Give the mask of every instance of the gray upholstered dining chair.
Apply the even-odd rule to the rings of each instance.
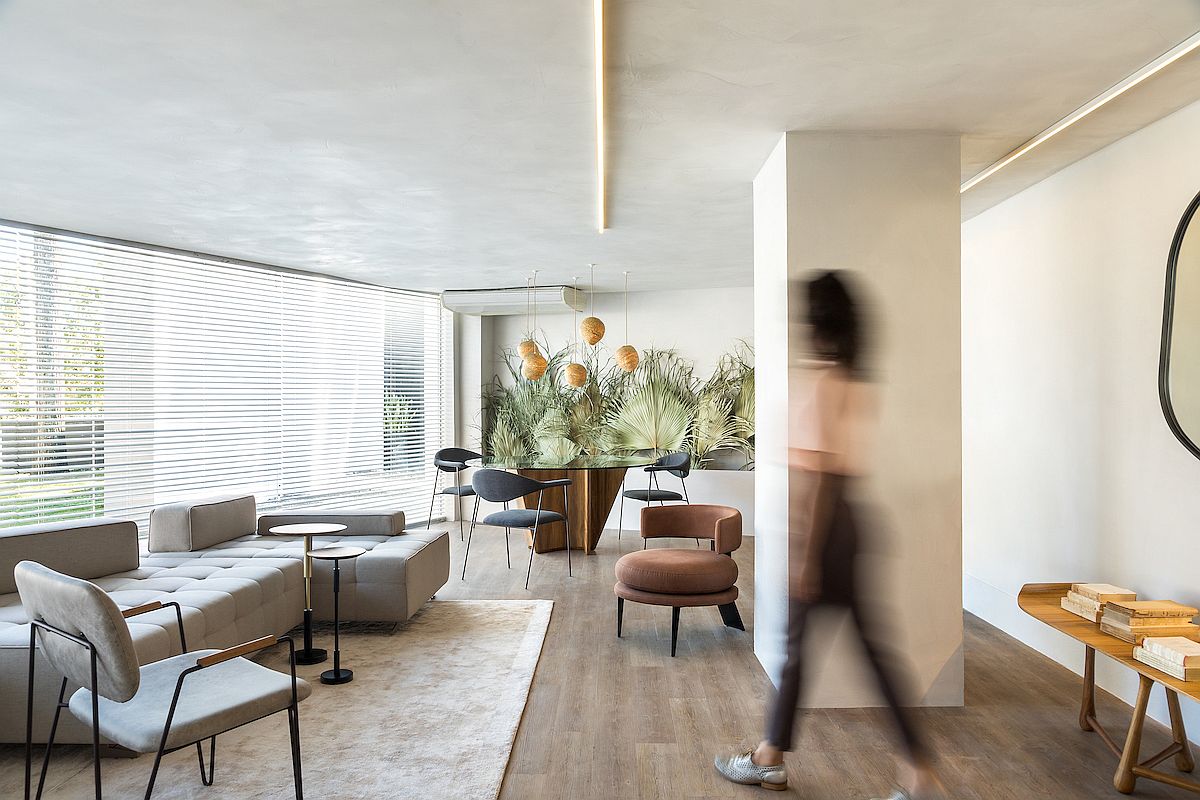
[[[31,561],[21,561],[13,571],[20,598],[31,623],[28,677],[25,798],[30,799],[32,777],[35,662],[37,650],[63,677],[36,792],[41,798],[61,710],[65,708],[92,730],[95,798],[102,798],[100,736],[138,753],[156,753],[144,798],[150,799],[163,755],[196,745],[203,785],[213,785],[216,736],[278,712],[287,710],[296,799],[303,799],[298,704],[311,693],[309,685],[296,677],[293,658],[290,676],[252,662],[244,657],[285,640],[294,652],[291,638],[268,636],[227,649],[187,652],[180,605],[155,601],[123,612],[103,590],[87,581],[68,576]],[[140,667],[126,618],[169,606],[174,606],[183,654]],[[68,681],[82,685],[64,702]],[[207,772],[202,742],[210,740]]]
[[[462,579],[465,580],[466,564],[470,546],[478,515],[479,500],[504,503],[504,510],[492,513],[482,520],[483,524],[505,528],[506,558],[511,569],[511,558],[509,554],[509,535],[512,528],[530,529],[533,537],[525,585],[527,590],[540,526],[560,521],[564,523],[568,565],[568,576],[572,574],[569,518],[569,502],[567,488],[573,482],[569,478],[547,481],[539,481],[522,475],[501,470],[485,468],[475,472],[473,479],[476,497],[464,560]],[[565,514],[543,509],[543,494],[545,490],[562,486]],[[534,493],[538,495],[538,509],[509,509],[511,501]]]
[[[687,452],[674,452],[660,457],[651,465],[643,469],[648,475],[648,484],[646,489],[635,489],[625,490],[623,485],[620,505],[618,538],[620,539],[623,531],[623,505],[626,498],[650,504],[657,501],[661,506],[667,502],[681,502],[690,503],[686,487],[686,477],[690,474],[691,458]],[[657,477],[660,472],[667,472],[680,479],[682,493],[661,489]]]
[[[457,498],[473,496],[475,492],[472,484],[461,484],[461,473],[468,468],[467,461],[483,457],[479,453],[461,448],[451,447],[438,450],[434,455],[435,476],[427,528],[431,526],[434,505],[439,494],[453,496]],[[453,486],[446,486],[439,493],[438,484],[442,472],[452,473],[455,481]],[[459,513],[460,540],[464,538],[464,530],[463,515]]]

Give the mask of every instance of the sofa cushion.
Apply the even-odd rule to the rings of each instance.
[[[244,658],[236,658],[193,673],[184,681],[166,743],[167,748],[177,748],[211,735],[245,724],[288,707],[292,701],[292,685],[290,675],[262,666]],[[202,649],[153,663],[141,668],[141,688],[126,702],[113,702],[99,698],[100,727],[104,735],[116,743],[139,753],[153,753],[159,745],[180,673],[196,665],[197,659],[218,653],[216,649]],[[82,687],[71,696],[68,707],[75,716],[90,727],[92,721],[92,695]],[[296,685],[297,699],[302,700],[311,695],[311,685],[298,679]]]
[[[256,504],[253,495],[232,497],[218,498],[205,501],[179,503],[157,507],[151,511],[148,546],[149,552],[188,552],[205,549],[254,532],[256,525]]]
[[[0,594],[15,592],[14,567],[22,560],[34,561],[59,572],[78,578],[89,579],[138,568],[138,531],[135,523],[104,518],[90,520],[48,523],[0,530]]]

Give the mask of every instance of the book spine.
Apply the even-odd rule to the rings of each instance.
[[[1101,613],[1073,602],[1064,597],[1060,602],[1060,606],[1065,610],[1090,622],[1094,623],[1099,622]]]
[[[1098,611],[1102,610],[1104,604],[1069,591],[1065,599],[1082,607]]]
[[[1161,616],[1149,617],[1124,614],[1114,610],[1110,606],[1106,606],[1103,612],[1104,616],[1114,623],[1128,626],[1132,628],[1141,627],[1151,628],[1156,627],[1169,627],[1189,624],[1192,618],[1181,616]]]
[[[1135,646],[1133,654],[1134,659],[1155,668],[1180,680],[1187,680],[1186,671],[1183,666],[1163,661],[1150,652],[1143,646]]]
[[[1185,667],[1193,667],[1200,666],[1200,657],[1179,652],[1157,641],[1153,637],[1149,637],[1143,642],[1142,647],[1157,658],[1167,662]]]

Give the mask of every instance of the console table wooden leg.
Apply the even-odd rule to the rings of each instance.
[[[1140,747],[1145,718],[1153,682],[1150,678],[1139,674],[1139,689],[1124,747],[1117,770],[1113,778],[1114,787],[1119,791],[1126,794],[1132,793],[1135,787],[1136,779],[1134,768],[1139,764]]]
[[[1091,721],[1095,716],[1095,670],[1096,652],[1093,647],[1085,646],[1085,660],[1083,680],[1083,695],[1079,721],[1080,727],[1085,731],[1093,731]]]
[[[1182,772],[1192,772],[1195,766],[1181,711],[1177,693],[1173,690],[1166,688],[1166,697],[1171,723],[1171,728],[1174,741],[1182,748],[1175,758],[1175,765]]]

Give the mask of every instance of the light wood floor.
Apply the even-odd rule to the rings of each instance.
[[[739,607],[751,633],[723,628],[715,609],[684,609],[678,658],[669,658],[670,613],[665,609],[627,604],[624,639],[615,638],[615,599],[611,591],[614,562],[621,554],[641,547],[639,539],[627,533],[619,543],[613,530],[604,535],[595,556],[574,555],[575,576],[567,579],[565,552],[536,556],[529,593],[523,589],[527,552],[517,534],[512,537],[513,569],[506,570],[502,530],[478,528],[466,581],[459,581],[464,547],[452,525],[453,575],[439,597],[448,599],[547,598],[556,602],[548,634],[500,796],[508,800],[621,800],[803,797],[812,800],[862,800],[888,792],[893,769],[891,732],[880,710],[807,711],[795,753],[789,755],[790,792],[776,793],[725,783],[712,769],[712,755],[758,741],[769,684],[752,651],[753,538],[735,555],[741,570]],[[1098,738],[1077,728],[1079,677],[968,614],[966,622],[967,707],[918,711],[937,754],[940,772],[955,800],[1088,800],[1121,797],[1110,785],[1115,762]],[[1102,691],[1096,700],[1100,719],[1115,733],[1124,729],[1129,707]],[[19,787],[20,747],[0,746],[0,784]],[[1153,798],[1193,796],[1142,780],[1135,796]],[[1142,752],[1155,752],[1170,741],[1165,728],[1150,723]],[[305,770],[320,769],[321,739],[310,733],[305,741]],[[87,748],[72,747],[56,757],[60,770],[71,761],[86,766]],[[445,798],[454,798],[453,775],[447,778]],[[414,742],[414,757],[419,757],[421,742]]]
[[[796,751],[788,757],[791,792],[778,794],[727,783],[712,770],[713,754],[758,741],[769,683],[752,652],[753,594],[753,538],[735,555],[741,571],[739,605],[749,633],[724,628],[715,609],[684,609],[677,658],[669,658],[670,611],[627,603],[624,638],[615,638],[615,599],[611,589],[616,558],[642,545],[635,535],[606,532],[594,556],[574,555],[574,578],[567,578],[565,552],[535,556],[530,592],[523,589],[527,551],[514,533],[512,571],[505,569],[503,532],[479,527],[472,545],[466,582],[459,580],[464,546],[452,536],[453,576],[439,598],[549,598],[557,603],[500,798],[600,798],[604,800],[801,796],[815,800],[853,800],[887,793],[893,773],[891,731],[882,712],[873,709],[807,711]],[[1079,677],[969,614],[966,618],[966,708],[918,710],[936,752],[942,777],[956,800],[1051,798],[1062,800],[1120,797],[1110,782],[1116,764],[1097,736],[1077,728]],[[1115,732],[1124,731],[1130,707],[1103,692],[1097,702],[1100,719]],[[1143,780],[1135,796],[1153,798],[1193,796]],[[1154,752],[1171,741],[1164,727],[1153,725],[1142,752]]]

